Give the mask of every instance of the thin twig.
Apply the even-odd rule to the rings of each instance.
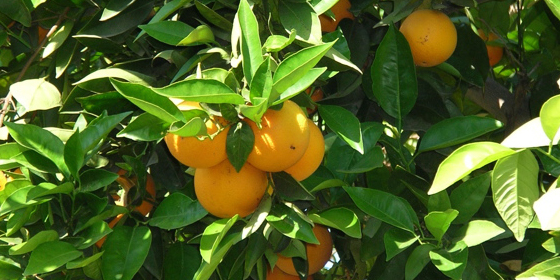
[[[57,22],[53,25],[43,40],[42,40],[37,48],[30,58],[27,61],[20,72],[14,83],[21,81],[21,80],[31,65],[46,43],[48,39],[54,34],[60,25],[70,9],[68,6],[58,18]],[[0,115],[0,129],[3,125],[8,110],[9,105],[13,103],[13,94],[10,90],[7,95],[4,99],[4,103]]]

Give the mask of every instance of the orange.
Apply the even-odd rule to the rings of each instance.
[[[321,88],[316,88],[311,94],[311,88],[308,88],[305,92],[308,94],[313,102],[317,102],[323,99],[324,95],[323,90],[322,92]],[[307,112],[309,116],[310,115],[317,111],[317,105],[313,104],[313,107],[311,108],[307,108]]]
[[[229,160],[226,159],[217,165],[209,168],[196,168],[194,176],[194,189],[199,202],[209,213],[220,218],[229,218],[237,214],[241,217],[247,216],[255,211],[264,195],[268,185],[267,173],[258,169],[247,163],[237,172]]]
[[[49,31],[49,30],[44,28],[40,26],[39,25],[37,30],[38,32],[38,43],[40,44],[46,37]]]
[[[320,225],[316,225],[313,227],[313,231],[320,244],[305,244],[308,264],[308,275],[311,275],[321,270],[329,260],[332,254],[333,243],[331,235],[326,227]],[[289,274],[294,275],[298,275],[295,269],[291,258],[278,254],[278,259],[275,267],[280,269]]]
[[[335,31],[339,23],[343,19],[347,18],[353,20],[354,18],[353,14],[349,10],[350,6],[351,8],[351,3],[347,0],[340,0],[335,4],[330,9],[334,15],[334,20],[330,17],[323,14],[319,16],[319,19],[321,24],[321,28],[323,32],[331,32]]]
[[[247,162],[261,170],[271,172],[280,172],[295,164],[303,155],[309,143],[309,127],[306,115],[297,104],[289,100],[284,102],[282,108],[279,110],[268,109],[263,116],[261,124],[263,128],[259,129],[253,121],[247,120],[255,136],[255,141],[253,149],[248,157]]]
[[[8,180],[5,175],[4,172],[0,171],[0,191],[3,191],[5,187],[6,183],[7,185]]]
[[[267,275],[266,280],[300,280],[299,276],[291,275],[284,272],[280,269],[277,268],[272,270],[268,269],[267,271]],[[312,276],[308,276],[307,280],[311,280],[313,279]]]
[[[226,149],[226,142],[229,126],[227,126],[216,135],[213,138],[207,137],[202,140],[197,137],[183,137],[175,134],[169,133],[165,136],[164,140],[171,154],[180,162],[185,165],[195,168],[205,168],[213,166],[221,162],[227,158]],[[213,135],[220,130],[219,129],[214,120],[210,119],[205,123],[208,135]],[[185,111],[195,109],[201,109],[198,103],[185,101],[178,106],[180,110]]]
[[[135,176],[130,178],[126,177],[126,171],[122,169],[117,172],[119,176],[116,180],[119,185],[124,189],[124,193],[122,197],[117,196],[113,196],[116,205],[127,207],[129,198],[128,197],[129,192],[132,187],[136,186],[137,180]],[[146,191],[149,196],[145,197],[140,205],[134,208],[134,211],[138,212],[144,216],[151,212],[155,203],[154,199],[156,194],[155,184],[151,175],[147,173],[146,184]],[[124,214],[119,214],[108,223],[109,227],[112,228],[124,217]],[[98,248],[102,246],[105,241],[106,237],[104,237],[95,243]]]
[[[110,221],[108,225],[110,229],[111,228],[115,228],[113,227],[121,220],[124,215],[125,214],[118,214],[114,219]],[[104,243],[106,239],[106,236],[104,236],[104,237],[95,243],[95,245],[99,248],[101,248]]]
[[[151,175],[147,173],[146,182],[146,192],[148,195],[142,199],[142,203],[134,208],[134,211],[138,212],[144,216],[151,212],[155,203],[154,199],[156,194],[155,184]],[[134,176],[128,179],[125,175],[126,172],[119,171],[118,174],[120,175],[116,180],[124,190],[124,195],[121,197],[116,196],[115,205],[126,206],[130,203],[128,195],[131,188],[137,185],[137,178]]]
[[[323,159],[324,154],[325,150],[325,144],[324,139],[322,133],[320,129],[312,120],[308,119],[308,123],[310,128],[310,139],[309,144],[304,154],[301,159],[292,166],[288,168],[284,171],[290,174],[295,179],[298,181],[301,181],[309,177],[320,165]]]
[[[503,56],[503,47],[494,45],[486,45],[489,61],[490,66],[494,66],[500,61]],[[485,33],[482,29],[478,29],[479,36],[486,42],[484,43],[496,41],[499,37],[494,33],[489,33],[487,37]]]
[[[409,15],[401,24],[400,31],[409,43],[412,53],[413,59],[415,64],[422,67],[430,67],[440,64],[448,59],[453,53],[457,44],[457,32],[453,23],[447,15],[437,10],[417,10]]]

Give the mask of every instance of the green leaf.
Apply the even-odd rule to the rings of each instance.
[[[193,279],[198,267],[202,260],[198,250],[194,247],[183,242],[177,242],[170,245],[165,256],[163,267],[163,273],[166,279]]]
[[[112,39],[111,37],[117,36],[135,28],[145,20],[153,9],[154,5],[154,1],[135,1],[134,3],[114,17],[105,21],[99,21],[103,12],[100,11],[95,14],[94,20],[90,20],[84,27],[77,32],[78,36],[94,38],[105,38]]]
[[[552,253],[556,254],[560,253],[560,237],[557,236],[553,236],[542,243],[542,247],[546,250]]]
[[[126,226],[119,226],[114,228],[112,233],[108,235],[103,247],[104,249],[104,254],[102,257],[102,273],[104,279],[114,279],[131,280],[136,274],[141,267],[148,254],[151,243],[152,237],[149,227],[139,226],[134,228]]]
[[[302,217],[302,213],[298,213],[299,210],[295,205],[275,204],[266,218],[270,225],[287,237],[298,239],[307,243],[318,244],[319,242],[312,231],[312,227],[308,221]]]
[[[159,21],[161,22],[156,22],[145,25],[140,25],[139,28],[146,32],[149,35],[159,41],[171,45],[177,45],[185,36],[185,34],[189,34],[194,28],[185,23],[178,21]]]
[[[306,1],[297,2],[281,1],[278,4],[278,12],[282,25],[287,32],[291,30],[296,30],[296,39],[311,43],[317,43],[321,42],[321,26],[317,14],[311,5]]]
[[[25,108],[24,112],[28,112],[40,110],[45,110],[62,106],[61,98],[61,94],[55,86],[44,79],[30,79],[15,83],[10,86],[10,91],[15,99]]]
[[[354,212],[347,208],[341,207],[337,207],[335,208],[331,208],[321,212],[317,213],[310,214],[309,217],[313,222],[325,225],[331,228],[334,228],[340,230],[350,237],[359,239],[362,238],[361,225],[360,221],[358,217]]]
[[[473,247],[483,243],[505,232],[505,230],[497,225],[491,221],[485,220],[472,220],[459,229],[454,235],[453,242],[462,241],[469,247]]]
[[[451,248],[434,250],[430,251],[429,255],[432,262],[442,273],[449,277],[453,279],[461,279],[462,275],[467,263],[468,257],[468,248],[464,242],[458,241],[460,242],[455,243]]]
[[[233,217],[228,219],[221,219],[214,222],[206,227],[202,236],[200,243],[200,253],[204,262],[211,263],[223,239],[224,239],[228,232],[238,219],[238,214]]]
[[[25,254],[32,251],[40,245],[47,242],[59,240],[59,234],[54,230],[45,230],[39,232],[25,242],[10,247],[9,252],[10,255],[18,255]]]
[[[157,117],[166,122],[171,123],[178,121],[186,121],[183,115],[177,106],[169,99],[158,94],[150,88],[140,84],[120,82],[111,78],[111,82],[117,91],[131,102],[143,110]]]
[[[405,280],[412,280],[416,278],[416,277],[430,261],[429,252],[436,249],[437,247],[429,243],[425,243],[420,245],[415,248],[409,256],[406,263],[405,268]]]
[[[28,8],[25,4],[23,0],[15,0],[13,1],[0,1],[0,10],[3,14],[27,27],[31,26],[32,17],[30,12]]]
[[[372,85],[372,90],[377,101],[386,113],[395,118],[402,120],[412,109],[416,101],[418,94],[418,88],[416,76],[416,72],[409,45],[403,35],[398,31],[394,25],[391,25],[378,48],[373,62],[371,71]]]
[[[404,231],[397,228],[393,228],[385,233],[384,238],[384,243],[386,250],[386,261],[388,261],[397,255],[405,250],[412,245],[418,240],[419,236],[412,234],[408,231]]]
[[[504,146],[511,148],[530,148],[548,146],[551,144],[551,141],[546,134],[542,125],[541,117],[537,117],[527,122],[515,130],[504,139],[501,144]],[[560,137],[555,138],[552,142],[553,145],[557,145],[560,141]],[[531,135],[531,137],[527,137],[527,135]]]
[[[181,46],[193,46],[205,44],[214,42],[215,38],[213,33],[211,29],[206,25],[199,25],[176,45]]]
[[[515,237],[519,242],[523,241],[525,235],[525,231],[532,220],[534,216],[532,205],[538,199],[539,195],[538,179],[539,173],[539,165],[533,154],[528,150],[522,150],[514,154],[501,159],[496,164],[492,176],[492,188],[494,204],[501,216],[513,233]]]
[[[5,124],[9,131],[11,137],[21,145],[29,149],[33,150],[49,159],[65,174],[69,174],[68,168],[65,163],[63,158],[64,152],[64,144],[60,139],[50,132],[37,126],[30,124],[19,124],[7,122]]]
[[[551,141],[555,140],[557,141],[560,137],[559,133],[560,131],[560,110],[557,109],[560,108],[560,95],[556,95],[545,102],[542,106],[539,114],[541,121],[542,126],[545,133]]]
[[[349,111],[342,107],[333,105],[321,105],[319,108],[319,113],[328,127],[332,130],[355,150],[362,154],[364,153],[364,147],[360,122],[356,116]]]
[[[249,5],[247,0],[240,0],[239,7],[235,19],[240,29],[241,42],[241,53],[243,61],[242,63],[244,76],[249,84],[252,82],[252,79],[257,69],[262,62],[263,58],[260,39],[258,22]]]
[[[129,6],[135,2],[137,0],[110,0],[107,4],[104,9],[101,17],[98,21],[105,21],[114,17],[121,13],[124,10]]]
[[[23,273],[23,271],[19,266],[18,264],[14,262],[10,262],[10,260],[0,259],[0,279],[19,279]]]
[[[82,172],[79,177],[80,181],[80,187],[77,189],[81,192],[92,192],[104,187],[116,180],[119,176],[118,174],[102,169],[92,169]]]
[[[413,233],[415,225],[419,225],[418,219],[413,210],[410,211],[411,207],[405,200],[401,200],[396,196],[379,190],[356,187],[343,187],[346,192],[350,195],[356,206],[369,215],[394,226]]]
[[[434,179],[433,183],[428,192],[430,195],[446,189],[454,183],[460,180],[475,170],[483,166],[499,159],[515,153],[515,151],[494,142],[478,142],[467,144],[457,149],[444,160],[439,166]]]
[[[232,22],[227,19],[221,15],[204,4],[198,1],[195,1],[195,5],[197,9],[204,17],[206,19],[215,26],[225,31],[230,32],[231,32],[233,26]]]
[[[329,49],[333,46],[334,42],[305,48],[298,51],[282,61],[278,66],[273,77],[273,83],[272,94],[270,98],[273,101],[285,91],[292,86],[317,64]]]
[[[366,150],[364,154],[359,154],[351,159],[353,159],[351,163],[347,168],[343,169],[337,169],[336,172],[347,173],[351,173],[355,174],[368,172],[376,168],[383,167],[384,165],[385,155],[383,152],[382,148],[378,146],[375,146],[370,149]]]
[[[483,203],[489,189],[491,181],[491,171],[469,179],[460,185],[452,191],[450,197],[451,207],[459,211],[459,214],[453,223],[464,223],[470,220],[479,209]]]
[[[272,106],[280,104],[289,99],[299,94],[312,85],[327,69],[328,68],[324,67],[319,68],[312,68],[306,73],[295,83],[278,96],[278,98],[274,100],[269,100],[274,102],[272,102]]]
[[[107,222],[101,220],[93,223],[78,235],[85,241],[76,248],[82,250],[90,247],[107,235],[113,231],[109,226]]]
[[[538,277],[540,273],[547,273],[548,275],[559,276],[558,272],[560,268],[560,257],[554,257],[537,264],[533,266],[524,272],[516,276],[516,280],[524,280],[543,279]],[[550,279],[558,279],[556,278],[547,278]]]
[[[168,2],[162,7],[161,7],[148,23],[149,24],[161,21],[161,20],[166,18],[172,14],[192,1],[193,0],[175,0]],[[134,41],[138,40],[139,38],[145,34],[145,31],[141,31],[137,36]]]
[[[263,47],[266,51],[267,52],[278,52],[280,51],[289,45],[295,40],[295,36],[296,34],[295,30],[291,30],[289,33],[289,37],[287,37],[280,35],[272,35],[268,37],[263,45]]]
[[[42,182],[29,191],[26,198],[29,201],[36,200],[37,198],[49,195],[56,194],[69,194],[74,190],[74,186],[72,182],[68,182],[57,185],[50,183],[46,182]]]
[[[154,78],[144,74],[135,71],[123,69],[115,68],[105,68],[96,71],[88,75],[77,82],[74,83],[74,85],[79,85],[91,81],[99,79],[114,78],[118,78],[132,83],[141,84],[147,86],[150,84],[155,82]]]
[[[549,8],[558,19],[560,19],[560,3],[556,1],[552,0],[545,0],[545,2],[548,6]]]
[[[234,233],[226,236],[221,244],[219,245],[214,254],[211,262],[209,263],[202,261],[202,263],[196,272],[193,279],[198,280],[204,280],[209,279],[223,259],[226,254],[233,245],[238,241],[240,237],[240,233]]]
[[[226,151],[228,158],[234,167],[238,173],[244,165],[247,159],[253,148],[254,142],[254,134],[252,130],[246,122],[242,121],[235,124],[237,125],[231,127],[228,132],[226,142]]]
[[[164,96],[182,99],[185,100],[219,104],[223,103],[238,104],[245,104],[245,101],[242,96],[238,94],[225,84],[219,81],[212,79],[191,79],[177,82],[162,88],[153,88],[154,91]]]
[[[66,264],[66,268],[69,269],[74,269],[86,267],[88,265],[96,261],[102,256],[104,252],[100,252],[88,257],[84,257],[71,261]]]
[[[255,72],[252,80],[250,86],[250,99],[253,104],[256,104],[255,98],[263,97],[268,99],[270,95],[272,88],[272,72],[271,67],[272,69],[271,61],[268,56],[259,66]]]
[[[49,42],[48,43],[45,47],[43,51],[42,57],[45,58],[47,57],[61,47],[66,40],[70,34],[74,25],[74,21],[72,20],[66,20],[63,25],[59,27],[55,33],[49,38]]]
[[[534,210],[539,220],[542,230],[560,230],[560,204],[558,203],[560,200],[560,188],[556,188],[548,191],[535,201],[533,205]]]
[[[251,271],[252,273],[253,268],[257,262],[261,259],[265,252],[268,248],[267,247],[268,242],[266,238],[265,238],[263,234],[254,234],[249,237],[245,252],[244,277],[249,278]]]
[[[420,141],[418,152],[422,152],[432,150],[448,147],[463,143],[502,127],[502,123],[492,118],[475,116],[459,116],[441,121],[430,127]]]
[[[159,140],[165,136],[165,133],[169,126],[169,124],[163,120],[151,114],[147,113],[143,113],[132,119],[126,127],[117,134],[117,137],[122,137],[130,139],[136,141],[154,141]]]
[[[29,262],[23,274],[27,276],[35,274],[40,274],[50,272],[75,259],[81,256],[82,252],[74,248],[71,244],[60,241],[50,241],[41,244],[33,250],[29,259]]]
[[[439,243],[441,241],[443,236],[447,231],[452,222],[457,216],[459,212],[454,209],[449,209],[445,211],[433,211],[424,217],[424,222],[425,220],[426,227]]]
[[[173,193],[164,199],[158,206],[149,222],[150,226],[153,226],[168,230],[184,227],[197,221],[207,215],[207,211],[202,207],[198,201],[194,201],[187,196],[181,193]]]
[[[0,144],[0,169],[5,170],[17,167],[17,165],[13,159],[13,157],[21,153],[21,152],[26,149],[22,147],[16,143],[12,142],[8,143]]]
[[[296,180],[292,176],[285,172],[276,172],[272,173],[271,172],[272,180],[274,183],[274,191],[284,199],[287,201],[308,200],[313,200],[316,198],[309,191]]]

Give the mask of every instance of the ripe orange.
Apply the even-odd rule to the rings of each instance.
[[[175,134],[169,133],[165,136],[164,140],[171,154],[180,162],[185,165],[196,168],[205,168],[213,166],[221,162],[227,158],[226,149],[226,142],[229,126],[227,126],[212,138],[207,137],[202,140],[197,137],[183,137]],[[183,111],[195,109],[201,109],[198,103],[185,101],[177,106]],[[211,135],[215,134],[219,129],[214,120],[211,119],[206,122],[206,126],[208,134]]]
[[[284,171],[290,174],[295,179],[298,181],[301,181],[309,177],[320,165],[323,159],[324,154],[325,150],[325,144],[324,139],[322,133],[320,129],[312,120],[308,119],[308,123],[310,128],[310,137],[309,144],[304,154],[301,159],[292,166],[288,168]]]
[[[44,28],[43,27],[39,25],[37,29],[38,33],[38,42],[39,44],[45,39],[47,34],[48,34],[49,30]]]
[[[500,61],[503,56],[503,47],[494,45],[486,45],[489,61],[490,66],[494,66]],[[486,42],[484,43],[495,41],[499,38],[498,37],[495,33],[490,33],[489,32],[488,37],[482,29],[478,29],[479,36]]]
[[[261,170],[271,172],[280,172],[293,165],[302,157],[309,143],[309,127],[306,115],[297,104],[289,100],[284,102],[281,110],[277,110],[269,109],[263,116],[261,124],[263,128],[259,129],[253,121],[247,120],[255,136],[255,141],[253,149],[248,157],[247,162]]]
[[[311,88],[309,88],[305,91],[310,97],[313,102],[317,102],[323,99],[324,95],[324,94],[321,88],[317,87],[311,94]],[[307,112],[309,116],[310,115],[317,111],[317,107],[314,103],[313,106],[313,108],[307,108]]]
[[[268,269],[267,271],[267,275],[266,280],[300,280],[299,276],[291,275],[284,272],[280,269],[277,268],[272,270]],[[311,280],[313,279],[311,275],[309,275],[307,279]]]
[[[121,170],[117,173],[120,175],[116,180],[119,185],[124,189],[124,193],[122,197],[115,196],[115,204],[121,206],[125,207],[130,204],[131,200],[128,196],[129,192],[131,188],[137,185],[137,178],[134,176],[130,178],[125,176],[126,172],[127,171]],[[147,173],[146,182],[146,192],[148,195],[142,199],[142,203],[138,206],[134,208],[134,211],[138,212],[144,216],[146,216],[153,209],[155,194],[156,196],[155,184],[151,175]]]
[[[448,59],[453,53],[457,44],[457,32],[453,23],[447,15],[437,10],[417,10],[409,15],[401,24],[400,31],[409,43],[412,53],[413,59],[415,64],[422,67],[430,67],[440,64]]]
[[[110,221],[108,225],[110,229],[111,228],[115,228],[114,227],[124,216],[124,214],[118,214],[114,219]],[[95,244],[98,248],[101,248],[105,241],[107,237],[105,235],[104,237],[97,241]]]
[[[314,225],[313,231],[320,244],[306,244],[306,252],[308,264],[308,275],[311,275],[321,270],[329,260],[332,254],[333,243],[331,235],[326,227],[319,225]],[[276,267],[291,275],[298,275],[295,269],[291,258],[278,254],[278,259],[276,263]]]
[[[116,180],[119,185],[124,189],[124,193],[122,197],[118,196],[114,196],[116,206],[117,205],[126,207],[129,203],[129,199],[128,195],[131,188],[137,185],[137,178],[134,176],[130,178],[126,177],[126,171],[122,169],[117,172],[119,176]],[[147,173],[146,184],[146,191],[148,195],[143,199],[141,204],[133,209],[137,212],[144,216],[151,212],[155,203],[154,199],[156,194],[155,184],[151,175]],[[108,223],[109,227],[112,228],[124,217],[124,214],[119,214]],[[104,237],[95,243],[98,248],[102,246],[106,238]]]
[[[349,8],[351,7],[351,3],[347,0],[340,0],[330,8],[335,17],[334,20],[328,16],[323,14],[319,16],[319,19],[321,24],[321,28],[323,32],[331,32],[335,31],[338,25],[341,20],[346,18],[350,19],[354,19],[353,13],[349,12]]]
[[[5,187],[6,183],[7,185],[8,180],[5,175],[4,172],[0,171],[0,191],[3,191]]]
[[[241,217],[247,216],[255,211],[264,195],[268,185],[267,173],[258,169],[247,163],[241,169],[238,173],[228,159],[226,159],[217,165],[209,168],[196,168],[194,176],[194,189],[199,202],[212,215],[222,218],[229,218],[237,214]]]

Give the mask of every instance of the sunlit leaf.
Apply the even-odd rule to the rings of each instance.
[[[539,174],[539,165],[533,154],[528,150],[521,151],[501,159],[496,164],[492,176],[492,190],[494,203],[503,220],[504,220],[519,242],[523,241],[525,235],[525,231],[533,219],[534,213],[532,206],[539,196],[538,178]]]

